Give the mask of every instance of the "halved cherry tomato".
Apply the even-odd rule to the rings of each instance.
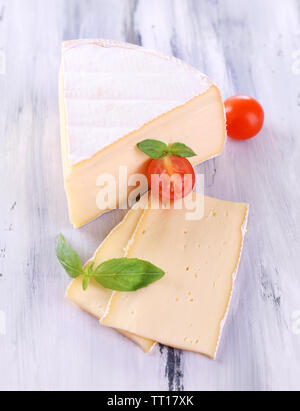
[[[253,137],[259,133],[263,126],[264,120],[264,111],[261,105],[255,99],[245,95],[236,95],[231,97],[225,101],[225,107],[227,119],[227,130],[228,136],[234,139],[244,140],[249,139]]]
[[[186,196],[191,193],[195,185],[195,172],[190,162],[185,158],[167,155],[167,156],[161,159],[155,159],[151,160],[148,169],[148,183],[154,193],[164,200],[177,200]]]

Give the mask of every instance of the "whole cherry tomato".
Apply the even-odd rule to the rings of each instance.
[[[259,133],[263,126],[264,120],[264,111],[261,105],[253,98],[246,95],[235,95],[225,101],[225,106],[227,121],[227,132],[229,137],[240,140],[250,139]]]

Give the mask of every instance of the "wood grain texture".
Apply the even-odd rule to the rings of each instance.
[[[295,313],[300,310],[300,281],[298,265],[300,242],[300,193],[298,182],[300,175],[300,3],[296,0],[253,0],[249,2],[229,0],[54,0],[47,2],[37,0],[0,0],[0,67],[5,63],[5,73],[0,74],[0,193],[0,313],[5,313],[6,335],[0,325],[0,389],[37,390],[163,390],[185,389],[206,390],[259,390],[300,389],[300,336],[295,325]],[[62,231],[85,260],[89,258],[99,243],[123,216],[121,212],[112,212],[79,230],[73,231],[68,222],[60,155],[57,84],[61,42],[66,39],[100,37],[127,41],[172,54],[185,60],[209,75],[220,86],[225,98],[238,92],[252,95],[260,100],[266,111],[265,129],[257,138],[246,142],[229,141],[222,156],[198,167],[206,176],[206,193],[223,199],[250,202],[249,230],[240,268],[238,285],[233,300],[233,314],[227,323],[218,359],[214,362],[198,355],[158,347],[150,357],[114,331],[99,326],[97,322],[64,300],[64,291],[68,281],[57,264],[54,251],[58,233]]]

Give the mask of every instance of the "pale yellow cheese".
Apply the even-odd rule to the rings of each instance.
[[[219,89],[203,74],[177,59],[146,50],[136,46],[98,40],[80,40],[64,44],[62,63],[60,73],[60,105],[62,152],[65,188],[67,195],[70,219],[74,227],[78,227],[94,219],[108,210],[125,203],[127,199],[124,192],[117,200],[117,204],[107,205],[107,210],[99,209],[96,202],[97,196],[100,190],[96,183],[99,176],[108,173],[115,177],[118,186],[119,166],[127,166],[128,176],[137,173],[145,174],[148,162],[147,156],[139,151],[136,146],[141,140],[149,138],[160,139],[167,143],[182,142],[191,147],[198,155],[190,160],[195,165],[222,153],[226,137],[226,129],[223,103]],[[147,120],[140,125],[139,117]]]
[[[108,236],[99,247],[94,256],[87,264],[94,262],[96,267],[103,262],[113,258],[119,258],[124,256],[124,251],[136,228],[138,222],[142,215],[143,211],[140,207],[142,204],[140,203],[128,212],[124,219]],[[104,313],[112,293],[111,290],[105,289],[94,280],[91,281],[87,290],[83,292],[82,285],[82,277],[79,277],[71,283],[67,291],[66,295],[69,300],[93,316],[100,320]],[[124,331],[119,331],[124,335],[136,343],[146,352],[150,352],[154,344],[154,341],[137,336]],[[144,202],[143,198],[140,202]]]
[[[205,197],[205,217],[198,221],[187,221],[185,210],[146,210],[141,219],[131,244],[128,249],[127,257],[147,259],[167,272],[164,278],[148,287],[132,293],[114,292],[106,313],[100,322],[105,325],[125,330],[176,348],[198,352],[213,358],[215,357],[224,321],[228,310],[241,253],[248,210],[248,204],[228,202]]]

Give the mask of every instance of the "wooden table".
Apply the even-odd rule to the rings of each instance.
[[[0,389],[37,390],[245,390],[300,389],[300,273],[299,269],[300,243],[300,192],[299,188],[300,166],[300,2],[295,0],[254,0],[250,2],[233,0],[50,0],[0,0],[0,196]],[[133,344],[112,330],[99,326],[98,322],[66,301],[63,296],[68,280],[57,263],[55,249],[58,233],[62,231],[84,259],[89,258],[99,243],[122,217],[121,212],[112,212],[76,232],[69,225],[62,177],[57,96],[61,41],[69,39],[99,37],[128,41],[178,56],[208,74],[221,88],[224,98],[236,93],[246,93],[254,96],[263,104],[266,114],[265,128],[257,138],[245,142],[229,141],[222,156],[204,164],[198,169],[206,173],[206,193],[223,199],[249,202],[251,207],[248,232],[240,268],[238,286],[233,299],[234,312],[227,324],[218,360],[214,362],[199,355],[158,347],[152,355],[146,355]]]

